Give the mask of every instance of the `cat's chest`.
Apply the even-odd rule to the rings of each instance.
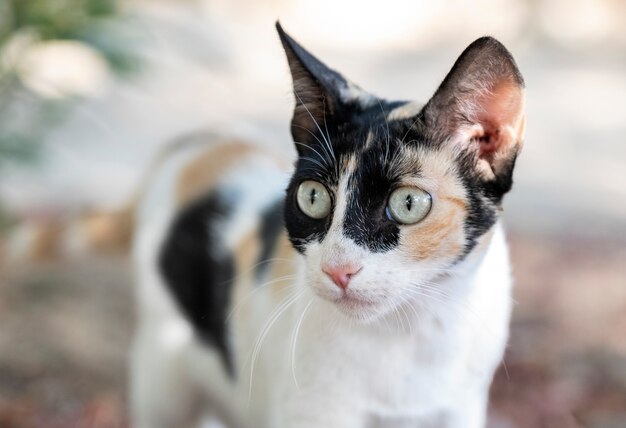
[[[457,388],[459,383],[465,381],[466,375],[462,366],[460,366],[458,356],[462,351],[447,338],[430,335],[428,337],[412,336],[383,341],[377,355],[370,354],[364,367],[359,367],[366,375],[363,386],[368,392],[368,406],[373,412],[382,416],[389,415],[418,415],[429,409],[436,409],[444,405]]]
[[[467,377],[464,369],[460,363],[465,358],[459,358],[464,351],[458,346],[459,340],[454,331],[447,331],[437,323],[420,326],[426,332],[414,331],[405,333],[391,332],[369,332],[365,329],[361,330],[335,328],[331,330],[334,337],[324,341],[323,359],[333,361],[333,370],[343,375],[334,377],[333,388],[345,390],[351,396],[359,396],[360,405],[373,414],[384,417],[417,417],[443,407]],[[319,359],[311,359],[314,363],[319,363]],[[337,384],[338,377],[342,382],[341,386]]]

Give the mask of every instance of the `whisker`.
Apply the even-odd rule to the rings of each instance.
[[[332,147],[330,143],[326,138],[319,125],[304,102],[302,100],[300,96],[294,88],[294,93],[311,118],[321,135],[325,142],[327,147],[334,158],[334,153],[332,149]],[[324,112],[325,110],[325,105],[324,107]]]
[[[234,283],[241,279],[244,276],[248,274],[259,267],[265,264],[279,262],[293,262],[293,259],[276,257],[277,258],[272,258],[264,259],[255,264],[248,268],[240,272],[236,275],[226,280],[220,284],[224,285],[230,283]]]
[[[326,135],[330,144],[330,151],[333,158],[334,159],[336,168],[335,172],[337,177],[339,176],[339,166],[336,158],[334,152],[331,138],[328,130],[326,118],[326,113],[325,98],[323,101],[323,116],[324,124],[326,132]]]
[[[326,166],[330,168],[331,164],[328,162],[332,162],[325,156],[324,156],[317,151],[313,146],[305,144],[299,142],[295,142],[296,145],[299,145],[309,149],[315,152],[324,162]],[[319,143],[319,139],[312,133],[311,133],[318,141]],[[306,130],[310,132],[309,130],[303,127],[299,127]]]
[[[319,144],[323,150],[325,156],[324,156],[328,161],[331,167],[334,162],[332,158],[331,160],[331,155],[334,159],[334,155],[333,153],[329,153],[326,145],[323,141],[319,139],[315,133],[314,133],[309,129],[303,126],[297,125],[292,125],[298,128],[302,129],[309,133]],[[308,145],[304,144],[300,142],[295,143],[299,144],[305,147],[311,147]]]
[[[316,160],[312,158],[304,156],[301,156],[300,159],[307,160],[312,162],[318,165],[320,168],[325,169],[325,166],[320,163]]]
[[[442,304],[453,304],[463,310],[460,314],[466,321],[470,321],[467,317],[468,314],[474,318],[488,334],[493,335],[493,332],[488,325],[482,318],[473,306],[468,302],[459,300],[456,296],[453,296],[440,289],[427,286],[421,286],[417,284],[413,284],[419,287],[419,291],[412,287],[404,289],[410,292],[419,292],[422,297],[429,298]]]
[[[240,299],[240,300],[231,310],[228,314],[225,320],[226,324],[234,314],[240,309],[243,304],[262,289],[270,285],[295,279],[297,277],[294,275],[285,275],[287,276],[280,277],[259,285],[255,284],[253,288],[250,292]],[[284,288],[288,289],[296,286],[293,284]]]
[[[407,131],[402,138],[400,143],[404,145],[404,141],[407,136],[413,128],[413,127],[417,122],[420,118],[420,114],[419,116],[418,114],[409,127]]]
[[[304,294],[306,290],[302,289],[297,291],[277,308],[272,314],[264,326],[259,337],[256,342],[252,352],[249,383],[248,400],[248,404],[250,403],[251,399],[255,365],[264,340],[274,324],[286,310]]]
[[[406,320],[408,324],[408,329],[410,334],[413,335],[412,323],[411,323],[409,318],[408,315],[404,309],[403,305],[401,304],[402,305],[398,305],[399,310],[403,313]]]
[[[421,321],[421,317],[415,307],[410,303],[412,303],[410,299],[407,297],[403,297],[402,300],[401,304],[407,304],[408,308],[409,307],[416,317],[419,323]]]
[[[385,121],[386,126],[387,130],[386,147],[385,157],[384,160],[384,164],[387,165],[388,155],[389,157],[390,141],[391,135],[390,133],[389,124],[388,120],[381,103],[380,99],[377,99],[381,112]]]
[[[295,363],[297,340],[299,331],[308,310],[315,300],[311,299],[304,309],[296,325],[294,334],[292,340],[291,358],[292,374],[296,388],[300,390],[296,375],[295,367]]]

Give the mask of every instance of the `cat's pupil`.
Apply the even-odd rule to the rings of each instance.
[[[405,203],[406,203],[407,211],[411,211],[412,206],[413,202],[413,197],[412,199],[411,195],[407,195]]]
[[[315,189],[311,189],[310,196],[310,202],[312,206],[317,198],[317,193]]]

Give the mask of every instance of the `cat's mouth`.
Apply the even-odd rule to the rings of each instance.
[[[313,287],[315,292],[320,298],[333,304],[342,312],[349,317],[363,320],[375,318],[384,312],[389,303],[389,296],[383,293],[372,290],[361,290],[354,288],[348,287],[344,289],[325,283],[321,283]]]
[[[343,293],[342,296],[334,300],[334,302],[340,311],[350,318],[365,322],[368,322],[378,318],[380,316],[385,312],[384,307],[384,299],[379,298],[375,299],[365,297],[357,295],[354,293]]]
[[[327,295],[322,295],[321,297],[335,304],[341,312],[352,318],[363,319],[370,319],[375,316],[382,310],[384,299],[365,296],[351,290],[344,290],[339,294],[335,294],[331,296]]]

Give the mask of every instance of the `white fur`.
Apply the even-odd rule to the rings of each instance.
[[[215,394],[214,402],[219,403],[216,396],[230,393],[227,377],[222,371],[222,364],[218,356],[207,351],[194,336],[191,326],[180,313],[172,300],[158,271],[157,264],[158,253],[170,222],[175,214],[174,190],[177,177],[183,166],[206,148],[198,144],[185,147],[164,161],[155,174],[140,203],[136,219],[137,229],[133,250],[135,265],[137,313],[136,333],[131,354],[131,378],[130,393],[132,405],[132,417],[135,428],[184,427],[198,426],[207,412],[216,412],[210,407],[205,407],[203,403]]]
[[[190,326],[173,303],[157,271],[156,257],[173,212],[173,185],[180,170],[196,151],[188,149],[164,162],[142,200],[138,217],[138,231],[134,249],[137,276],[138,324],[132,356],[131,396],[135,428],[175,428],[199,425],[201,416],[212,415],[234,428],[315,428],[411,427],[484,428],[489,384],[505,348],[511,307],[509,262],[502,228],[497,224],[493,238],[483,253],[476,252],[442,275],[440,264],[411,262],[397,250],[380,254],[367,252],[341,233],[341,220],[345,207],[345,179],[340,183],[335,218],[325,240],[307,246],[306,258],[294,255],[294,261],[299,267],[297,277],[287,279],[294,286],[279,296],[254,283],[254,276],[242,274],[234,287],[234,310],[228,324],[237,374],[236,379],[228,379],[221,360],[211,347],[197,341]],[[225,250],[235,248],[247,229],[254,227],[258,210],[283,193],[285,176],[251,162],[231,172],[226,181],[243,192],[242,204],[223,226]],[[364,268],[350,282],[349,292],[354,294],[356,304],[343,304],[339,290],[321,271],[320,265],[341,262],[360,263]],[[405,289],[422,290],[432,280],[443,293],[420,296]],[[372,306],[358,305],[359,299],[373,302]]]

